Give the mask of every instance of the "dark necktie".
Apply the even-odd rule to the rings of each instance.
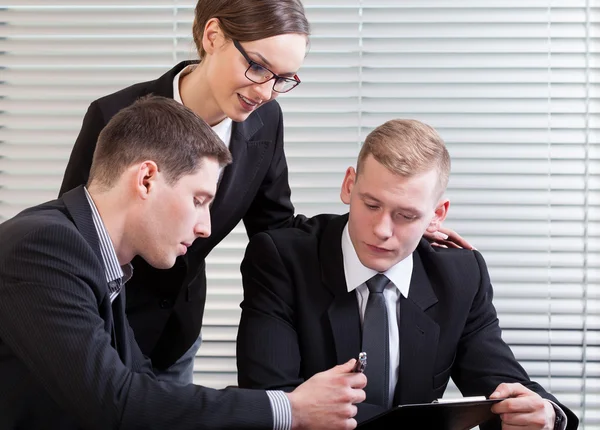
[[[369,295],[364,316],[362,338],[362,350],[367,353],[367,365],[365,372],[367,377],[366,396],[366,402],[383,406],[389,408],[389,337],[387,308],[383,292],[389,280],[384,274],[378,274],[365,282],[369,290]]]

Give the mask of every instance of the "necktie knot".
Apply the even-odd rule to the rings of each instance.
[[[385,287],[390,280],[383,274],[379,273],[365,282],[369,290],[370,294],[377,293],[383,293]]]

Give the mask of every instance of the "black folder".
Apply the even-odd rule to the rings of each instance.
[[[418,429],[447,430],[467,430],[498,416],[491,412],[492,405],[504,399],[467,400],[461,400],[446,402],[439,402],[420,404],[411,404],[397,406],[360,424],[357,428],[361,430],[368,430],[388,428],[398,428],[404,430]]]

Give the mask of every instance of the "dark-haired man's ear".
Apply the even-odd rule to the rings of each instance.
[[[449,200],[445,199],[440,201],[436,207],[433,218],[431,220],[426,230],[426,231],[430,233],[434,233],[438,231],[442,223],[446,218],[450,204]]]
[[[350,204],[352,190],[356,182],[356,172],[354,167],[348,167],[342,184],[340,195],[341,200],[345,204]]]
[[[147,199],[155,187],[160,173],[158,167],[154,161],[147,160],[137,165],[135,180],[136,180],[136,190],[140,198]]]

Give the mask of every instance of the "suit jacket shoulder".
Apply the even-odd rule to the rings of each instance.
[[[92,103],[98,106],[104,120],[105,125],[118,111],[132,104],[141,97],[151,94],[169,98],[173,98],[173,80],[179,72],[189,65],[197,63],[197,61],[184,61],[179,63],[157,79],[134,84],[98,99]]]
[[[295,227],[291,227],[265,231],[264,233],[272,237],[273,241],[278,242],[284,242],[287,240],[307,240],[309,237],[320,241],[325,231],[330,225],[333,222],[345,225],[348,218],[347,214],[343,215],[333,214],[319,214],[307,219],[302,223]]]
[[[4,238],[0,247],[0,261],[4,264],[0,272],[7,276],[26,279],[40,273],[32,268],[39,266],[40,271],[44,266],[60,268],[77,274],[89,273],[94,262],[95,270],[103,271],[99,253],[81,234],[61,200],[55,200],[26,210],[0,225],[0,235]]]
[[[474,289],[480,288],[482,276],[487,277],[487,269],[484,260],[479,251],[473,250],[450,248],[444,248],[433,246],[425,239],[421,240],[415,251],[418,255],[429,277],[442,279],[446,282],[450,282],[460,289],[467,285]]]
[[[332,224],[344,224],[347,220],[347,215],[321,214],[307,219],[296,227],[281,228],[272,230],[267,230],[252,236],[246,250],[246,255],[253,254],[260,254],[265,247],[274,246],[281,258],[295,267],[297,266],[296,262],[309,252],[315,256],[319,254],[319,249],[323,236],[328,228],[331,229]]]

